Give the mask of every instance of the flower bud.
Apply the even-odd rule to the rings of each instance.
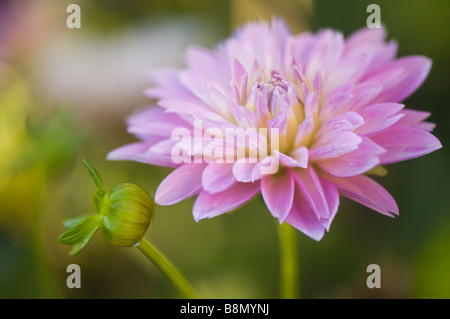
[[[153,218],[153,201],[146,191],[134,184],[124,183],[116,186],[108,193],[104,196],[101,203],[100,212],[103,217],[102,233],[105,239],[111,244],[115,246],[126,247],[133,246],[139,243]]]
[[[123,183],[116,186],[109,192],[104,188],[102,179],[98,171],[87,162],[83,160],[85,166],[97,186],[97,190],[94,195],[93,199],[96,213],[79,216],[65,220],[63,223],[69,229],[61,235],[58,239],[62,244],[73,245],[70,255],[74,256],[81,252],[93,237],[97,230],[102,229],[103,236],[111,245],[122,247],[129,247],[139,244],[153,218],[153,200],[144,189],[134,184],[127,183]]]

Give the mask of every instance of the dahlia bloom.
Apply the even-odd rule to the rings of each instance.
[[[345,39],[341,33],[326,29],[314,34],[308,32],[294,35],[280,18],[269,23],[252,23],[245,25],[211,51],[201,48],[191,48],[185,56],[187,69],[161,71],[154,74],[155,86],[145,92],[148,96],[159,100],[157,105],[135,112],[127,120],[128,130],[141,141],[114,150],[107,157],[113,160],[130,160],[156,165],[176,168],[158,187],[154,198],[159,205],[171,205],[198,194],[193,209],[194,220],[214,217],[236,209],[260,192],[270,212],[280,223],[287,222],[315,240],[320,240],[329,228],[338,210],[340,194],[391,218],[399,213],[395,200],[385,189],[367,175],[384,171],[383,165],[419,157],[442,147],[438,139],[431,134],[434,124],[424,121],[430,113],[408,109],[399,103],[415,91],[426,78],[432,63],[427,57],[413,56],[396,59],[397,44],[393,41],[385,42],[385,29],[361,29]],[[230,143],[229,128],[237,132],[230,138],[244,143]]]

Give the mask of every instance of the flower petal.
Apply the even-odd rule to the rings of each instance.
[[[315,213],[311,207],[306,201],[303,196],[297,188],[291,210],[286,218],[286,222],[293,226],[302,232],[306,235],[312,238],[317,241],[320,241],[324,235],[325,231],[324,225],[320,222]]]
[[[306,63],[306,78],[312,80],[318,70],[323,72],[325,78],[335,66],[341,57],[344,47],[344,38],[342,34],[329,29],[320,31],[317,35],[311,52]]]
[[[303,120],[303,122],[299,125],[294,144],[297,147],[306,145],[308,143],[310,135],[314,128],[314,121],[313,117],[309,116]]]
[[[266,157],[258,162],[254,167],[252,172],[251,177],[252,182],[258,180],[262,178],[266,175],[274,174],[278,172],[279,168],[279,159],[275,154]]]
[[[235,183],[236,183],[236,179],[233,174],[233,163],[216,163],[212,162],[203,170],[202,181],[203,189],[211,193],[216,193],[224,191]]]
[[[318,165],[327,172],[340,177],[347,177],[361,174],[371,169],[380,163],[379,155],[386,151],[368,138],[363,136],[362,141],[358,146],[358,148],[350,152],[335,158],[328,159],[318,162]]]
[[[294,170],[295,174],[294,175],[297,186],[306,201],[311,207],[316,215],[318,220],[322,218],[327,218],[330,216],[330,212],[327,199],[326,198],[325,193],[320,180],[312,166],[310,166],[306,169],[298,169]]]
[[[301,147],[291,153],[291,156],[278,152],[280,151],[274,150],[274,152],[273,152],[275,156],[278,156],[280,164],[285,167],[299,167],[306,168],[308,163],[308,149],[305,147]]]
[[[107,160],[130,160],[153,165],[169,167],[176,167],[180,165],[176,163],[171,158],[170,154],[162,154],[148,151],[153,147],[154,142],[151,143],[147,142],[138,142],[123,146],[112,151],[107,155]]]
[[[366,80],[372,80],[376,78],[384,84],[383,89],[377,97],[374,102],[400,102],[413,93],[423,82],[426,78],[431,68],[432,62],[430,59],[422,56],[411,56],[402,58],[396,60],[379,69]],[[398,77],[392,77],[393,73],[397,73]]]
[[[359,110],[369,105],[370,101],[374,100],[376,96],[380,93],[383,87],[382,83],[378,81],[364,81],[366,82],[359,83],[354,86],[351,96],[346,103],[346,108],[350,111],[360,112]]]
[[[399,213],[398,207],[392,196],[380,185],[370,178],[364,175],[360,175],[344,178],[339,178],[322,172],[320,176],[334,184],[342,195],[349,198],[386,216],[393,217],[392,213],[398,215]]]
[[[346,102],[352,97],[351,93],[355,86],[351,83],[344,83],[334,88],[331,92],[327,94],[322,104],[323,104],[320,112],[320,116],[323,121],[327,120],[331,118],[339,112],[345,111],[348,109],[344,109],[344,106],[349,103]]]
[[[198,101],[198,99],[189,89],[182,85],[179,79],[179,70],[165,69],[167,70],[159,70],[151,72],[151,80],[155,84],[152,88],[145,90],[145,95],[151,98],[162,99],[170,98],[183,100],[191,102]]]
[[[294,181],[291,171],[287,169],[275,174],[265,176],[261,181],[261,191],[265,202],[269,210],[274,217],[279,219],[280,223],[283,222],[291,209],[294,196]]]
[[[423,121],[431,115],[429,112],[420,111],[416,110],[408,109],[403,109],[401,113],[405,115],[397,122],[397,124],[415,127],[430,132],[434,129],[435,125],[434,123]]]
[[[205,118],[219,122],[225,122],[225,118],[211,109],[205,106],[201,103],[194,103],[177,99],[166,99],[158,101],[158,105],[167,110],[165,112],[190,115],[194,116],[200,113],[201,117],[199,118]]]
[[[155,202],[160,205],[164,206],[168,205],[172,205],[178,202],[198,194],[202,188],[202,174],[207,164],[189,163],[191,164],[184,164],[176,169],[164,179],[158,187],[155,194]]]
[[[215,55],[208,50],[204,48],[198,47],[192,47],[188,49],[185,57],[187,66],[188,65],[191,71],[193,70],[207,78],[213,79],[223,85],[228,85],[228,80],[230,77],[230,70],[228,64],[224,60],[220,59]]]
[[[135,111],[127,120],[128,132],[145,141],[148,137],[153,135],[165,137],[170,137],[174,129],[184,127],[188,128],[191,132],[192,125],[175,113],[166,113],[163,108],[157,106]]]
[[[255,169],[257,159],[255,159],[255,163],[250,162],[249,159],[245,159],[246,162],[240,162],[238,161],[233,164],[233,168],[232,170],[233,174],[238,182],[252,182],[252,174],[254,167]]]
[[[324,192],[325,197],[327,201],[330,213],[330,215],[326,218],[321,218],[320,220],[322,224],[326,229],[328,231],[335,216],[338,210],[339,202],[339,194],[337,189],[332,183],[327,181],[327,180],[321,178],[320,181],[321,184]]]
[[[364,124],[356,129],[355,132],[359,134],[366,135],[374,134],[381,131],[397,122],[401,118],[405,115],[397,113],[403,109],[404,105],[396,103],[378,103],[380,104],[375,104],[362,109],[359,113],[364,119]]]
[[[196,200],[193,209],[194,220],[198,221],[201,219],[214,217],[224,213],[232,211],[242,205],[249,200],[260,191],[260,185],[259,181],[254,183],[237,183],[232,186],[223,192],[211,194],[206,191],[202,191]]]
[[[341,132],[336,132],[332,134],[326,136],[320,139],[313,144],[309,152],[309,156],[310,160],[315,161],[330,159],[338,157],[356,150],[362,141],[362,138],[356,134],[350,131],[343,131]]]
[[[442,147],[442,145],[436,137],[425,131],[414,127],[399,125],[394,125],[379,133],[371,137],[373,141],[388,151],[380,156],[380,165],[393,163],[419,157],[432,152]]]

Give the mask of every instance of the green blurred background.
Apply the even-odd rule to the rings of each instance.
[[[246,0],[224,1],[195,0],[191,1],[50,0],[34,1],[0,0],[0,242],[0,298],[179,298],[179,294],[167,279],[135,249],[111,247],[97,234],[85,250],[77,257],[69,257],[70,247],[60,244],[56,239],[65,230],[61,222],[66,218],[93,211],[92,197],[95,187],[80,161],[84,157],[101,172],[106,186],[110,188],[121,182],[132,182],[140,185],[153,195],[158,185],[171,170],[132,162],[107,162],[104,157],[112,149],[135,140],[126,130],[124,119],[133,110],[153,103],[141,93],[148,87],[148,71],[165,67],[182,67],[183,52],[190,45],[212,46],[229,35],[236,26],[257,17],[268,18],[275,14],[284,17],[295,32],[331,27],[347,35],[366,24],[368,3],[378,3],[381,8],[381,19],[389,32],[389,38],[399,42],[399,56],[421,54],[433,58],[433,68],[425,84],[404,103],[410,108],[432,112],[431,121],[438,125],[434,132],[445,148],[424,157],[388,166],[389,174],[377,180],[395,197],[400,208],[400,216],[392,220],[341,197],[341,206],[330,231],[321,242],[315,242],[298,231],[300,266],[299,290],[303,298],[450,298],[450,155],[448,150],[450,114],[448,105],[450,50],[450,2],[441,0],[421,1]],[[279,298],[279,252],[276,221],[257,198],[235,213],[196,223],[192,217],[191,199],[170,207],[157,207],[155,220],[145,236],[162,250],[201,291],[207,298]],[[66,288],[66,267],[73,262],[81,266],[81,289]],[[71,2],[81,6],[81,29],[68,29],[66,8]],[[373,263],[381,266],[381,289],[368,289],[366,267]]]

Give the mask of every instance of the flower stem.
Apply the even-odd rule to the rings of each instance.
[[[280,251],[280,272],[281,282],[280,286],[281,298],[286,299],[295,299],[300,298],[299,288],[298,290],[299,282],[299,274],[298,251],[298,243],[295,234],[295,229],[290,225],[286,223],[282,223],[278,228]]]
[[[187,280],[173,264],[152,244],[144,238],[140,242],[136,247],[163,273],[167,276],[170,281],[184,294],[186,298],[193,299],[197,298],[196,295],[195,290]]]

